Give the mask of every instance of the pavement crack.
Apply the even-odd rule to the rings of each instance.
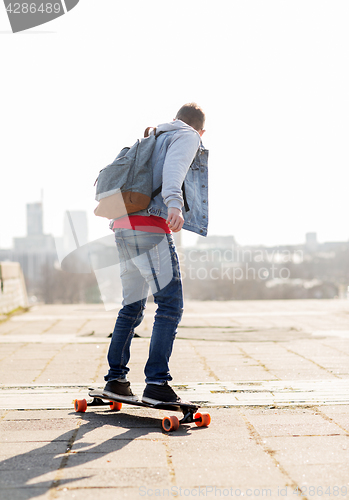
[[[8,336],[12,333],[17,330],[19,330],[22,325],[20,324],[17,326],[16,326],[10,330],[7,331],[1,334],[1,336]]]
[[[65,345],[65,343],[48,361],[45,365],[41,371],[32,381],[32,383],[35,383],[41,376],[51,363],[56,356],[64,349]]]
[[[71,437],[68,442],[66,451],[57,470],[55,478],[50,486],[50,499],[56,498],[57,494],[57,489],[60,485],[63,477],[63,472],[67,465],[71,451],[77,436],[80,426],[80,422],[78,422],[78,427],[74,431]]]
[[[106,361],[107,351],[109,348],[109,344],[104,345],[104,349],[101,349],[100,361],[99,362],[94,376],[92,380],[93,380],[93,383],[96,383],[100,373],[102,367],[105,363]]]
[[[61,322],[61,319],[58,319],[55,321],[48,327],[41,332],[41,334],[47,333],[49,330],[55,326],[60,322]]]
[[[349,430],[339,424],[333,419],[324,413],[317,407],[315,407],[315,414],[318,414],[325,420],[336,425],[348,435],[349,435]]]
[[[163,441],[165,448],[166,457],[168,470],[169,472],[171,486],[176,486],[176,478],[174,465],[172,459],[172,455],[169,442],[170,436],[167,435],[167,439]]]
[[[10,356],[13,358],[13,355],[18,353],[21,349],[28,346],[30,344],[26,343],[22,343],[18,348],[11,352]],[[7,354],[2,358],[1,357],[0,362],[8,358],[9,355]]]
[[[275,456],[277,450],[273,450],[266,445],[263,441],[261,436],[250,421],[248,419],[244,413],[240,412],[247,428],[251,436],[254,440],[271,459],[275,466],[287,479],[291,483],[286,483],[285,486],[290,486],[293,490],[302,491],[298,484],[294,481],[285,468],[280,463]],[[306,496],[303,495],[301,498],[304,500],[308,500]]]
[[[331,375],[339,379],[341,379],[341,377],[336,375],[336,374],[324,367],[315,361],[314,361],[311,359],[288,348],[283,345],[282,346],[285,350],[286,348],[286,351],[296,355],[307,361],[312,363],[319,368],[325,371]]]
[[[91,321],[90,319],[86,319],[81,326],[81,327],[76,330],[76,333],[78,333],[85,327],[87,323]]]
[[[250,355],[242,348],[238,346],[238,348],[245,358],[249,359],[253,361],[258,364],[258,366],[262,367],[265,371],[274,376],[275,376],[272,371],[268,369],[266,365],[259,360]],[[277,380],[282,380],[278,377],[276,377]]]
[[[324,346],[324,347],[332,349],[346,356],[349,356],[349,353],[346,352],[340,349],[337,349],[339,348],[326,344],[322,343],[320,344]]]
[[[0,421],[3,420],[10,411],[11,410],[4,410],[2,415],[0,417]]]
[[[219,378],[213,371],[209,366],[207,360],[205,359],[207,358],[202,355],[201,354],[196,347],[191,341],[190,344],[193,349],[195,353],[199,358],[202,363],[203,363],[204,369],[208,372],[209,376],[213,378],[217,381],[221,380]]]

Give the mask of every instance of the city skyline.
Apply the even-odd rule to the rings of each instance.
[[[32,236],[48,236],[53,238],[58,254],[59,260],[61,260],[60,255],[66,255],[76,248],[76,237],[78,240],[78,246],[82,246],[102,238],[111,234],[110,230],[98,238],[94,239],[89,238],[89,226],[88,215],[85,210],[68,210],[64,211],[62,219],[62,232],[57,235],[45,230],[43,222],[45,213],[43,200],[40,201],[25,204],[27,213],[26,218],[26,231],[24,235],[20,235],[16,234],[13,238],[12,245],[7,247],[0,245],[0,250],[11,250],[18,249],[22,240],[25,241]],[[318,233],[314,231],[307,231],[299,242],[285,243],[277,242],[273,244],[255,243],[247,244],[241,243],[236,235],[232,234],[210,234],[204,238],[193,233],[191,238],[183,242],[183,233],[188,233],[188,231],[181,230],[181,246],[186,247],[195,246],[204,247],[207,241],[230,239],[234,241],[236,246],[258,246],[272,247],[283,246],[295,246],[304,244],[309,237],[313,244],[333,242],[348,242],[349,238],[342,240],[338,239],[328,240],[323,240],[318,238]]]
[[[233,235],[212,235],[205,238],[198,237],[192,246],[181,246],[180,232],[174,234],[182,266],[182,274],[191,298],[203,300],[217,296],[218,300],[258,298],[331,298],[348,296],[347,278],[349,241],[319,242],[315,232],[307,232],[302,243],[295,245],[257,246],[241,245]],[[26,236],[14,238],[12,250],[0,248],[0,263],[8,261],[19,262],[33,303],[37,301],[37,297],[46,302],[92,300],[93,302],[102,300],[107,311],[119,306],[121,296],[119,262],[113,234],[91,241],[88,237],[89,230],[86,211],[78,210],[64,212],[63,234],[58,237],[44,233],[43,221],[44,209],[42,202],[26,203]]]

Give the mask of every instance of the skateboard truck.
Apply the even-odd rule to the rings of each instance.
[[[87,406],[110,406],[110,402],[106,401],[101,400],[103,399],[97,398],[93,398],[92,402],[87,402]]]
[[[190,410],[186,413],[183,412],[183,417],[180,421],[180,424],[185,423],[190,423],[194,421],[194,411],[192,410]]]

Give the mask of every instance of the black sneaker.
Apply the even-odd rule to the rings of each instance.
[[[173,389],[169,386],[167,382],[163,385],[151,384],[147,384],[142,397],[142,401],[147,403],[154,404],[161,402],[172,403],[174,404],[183,402],[176,394]]]
[[[110,393],[119,396],[128,397],[132,397],[132,399],[137,399],[137,396],[134,395],[131,390],[129,381],[122,382],[115,380],[111,381],[108,381],[103,391],[105,393]]]

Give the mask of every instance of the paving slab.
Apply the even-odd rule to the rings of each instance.
[[[348,498],[349,492],[349,480],[345,477],[347,473],[347,464],[343,463],[331,464],[307,464],[289,466],[290,473],[307,498],[313,497],[318,498],[322,497],[327,498],[337,497],[338,498]]]
[[[310,464],[324,464],[348,463],[349,459],[349,435],[336,435],[322,435],[300,436],[294,439],[286,439],[283,437],[267,437],[263,438],[263,442],[272,450],[279,462],[286,466],[290,464],[298,465],[299,463]]]

